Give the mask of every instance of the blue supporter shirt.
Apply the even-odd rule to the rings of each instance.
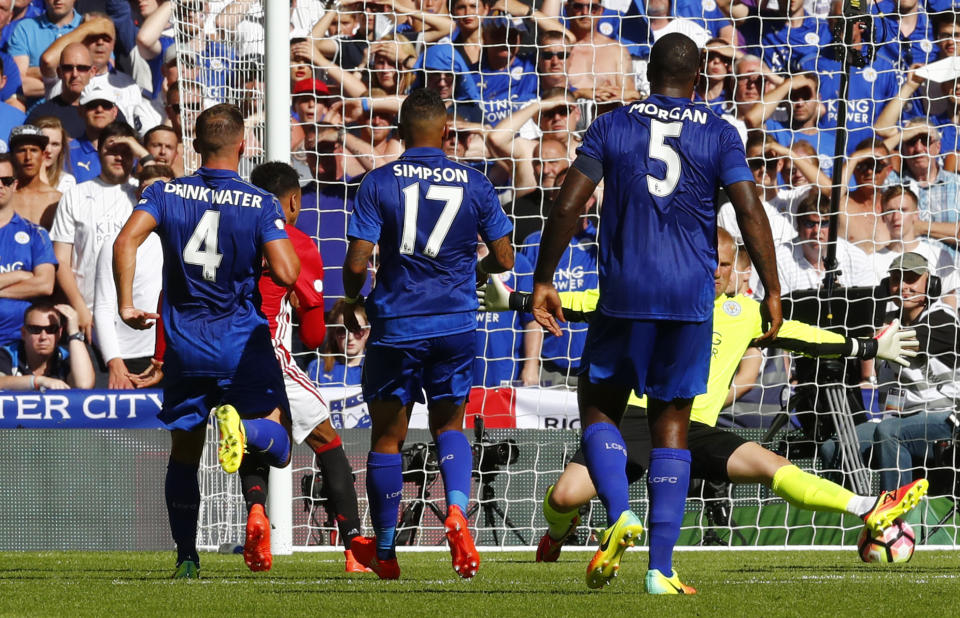
[[[44,12],[43,8],[39,7],[34,4],[29,4],[26,9],[24,15],[19,19],[11,21],[0,30],[0,49],[5,51],[7,48],[8,42],[17,23],[24,20],[42,15]]]
[[[474,386],[492,387],[509,386],[518,378],[522,365],[523,351],[524,325],[534,319],[531,314],[521,314],[512,311],[496,312],[477,311],[477,357],[474,363]],[[515,291],[532,292],[532,279],[533,265],[521,254],[517,254],[514,269],[510,272],[492,275],[500,278],[508,288]]]
[[[810,143],[817,152],[821,169],[829,177],[832,173],[834,156],[835,156],[836,128],[830,129],[822,128],[810,134],[795,130],[773,119],[768,119],[765,124],[765,131],[782,145],[790,148],[798,141],[805,141]]]
[[[800,59],[806,56],[819,53],[821,47],[828,45],[833,40],[825,20],[807,14],[799,27],[792,27],[787,20],[765,17],[761,27],[762,33],[760,40],[762,48],[762,58],[773,71],[777,73],[787,71]]]
[[[553,284],[559,292],[584,291],[597,288],[599,284],[597,230],[591,223],[577,232],[564,252],[553,276]],[[559,324],[563,335],[558,337],[545,333],[541,353],[542,360],[549,365],[547,369],[564,373],[578,368],[586,340],[588,324],[567,322]],[[531,233],[524,241],[524,255],[534,266],[538,259],[542,232]]]
[[[9,152],[8,141],[11,130],[15,127],[24,124],[27,115],[21,110],[5,103],[0,100],[0,152]]]
[[[261,274],[263,246],[270,241],[287,238],[284,215],[275,196],[243,181],[235,171],[201,168],[195,174],[166,183],[155,183],[146,190],[136,208],[150,214],[156,221],[164,252],[163,281],[164,299],[162,311],[167,343],[164,369],[174,376],[232,376],[241,363],[251,363],[274,358],[266,319],[261,312],[257,283]]]
[[[40,264],[49,264],[57,265],[50,238],[46,230],[14,213],[10,221],[0,228],[0,272],[4,273],[23,270],[32,271]],[[31,299],[22,299],[2,298],[0,302],[0,344],[20,339],[20,329],[23,324],[24,311],[31,305]]]
[[[605,187],[599,235],[599,311],[608,316],[635,319],[703,321],[712,317],[715,293],[717,190],[742,181],[754,182],[747,164],[743,144],[735,127],[698,103],[657,94],[599,116],[586,131],[575,165],[595,181],[604,180]]]
[[[877,42],[876,57],[885,59],[890,62],[900,71],[907,71],[913,63],[926,64],[936,59],[937,46],[933,42],[934,37],[930,20],[922,8],[918,9],[918,17],[915,29],[905,38],[900,31],[900,22],[901,16],[896,13],[896,3],[892,0],[881,0],[875,4],[870,4],[870,11],[875,14],[873,39]]]
[[[495,71],[481,63],[479,69],[479,74],[475,76],[477,86],[480,91],[484,122],[494,126],[512,114],[512,112],[538,96],[539,82],[534,63],[525,57],[517,56],[505,70]]]
[[[6,101],[22,90],[22,80],[19,68],[14,61],[12,56],[6,53],[0,52],[0,62],[2,62],[4,75],[6,78],[6,82],[0,90],[0,101]]]
[[[7,42],[7,52],[12,56],[29,56],[28,66],[39,66],[42,54],[57,38],[74,30],[83,22],[83,16],[74,10],[72,21],[64,26],[58,26],[49,21],[46,12],[39,16],[18,21]]]
[[[363,365],[349,366],[341,362],[335,362],[329,374],[323,370],[324,366],[323,359],[318,360],[314,359],[308,364],[307,373],[311,380],[321,386],[360,386],[362,381],[362,373]]]
[[[69,146],[71,172],[76,179],[77,184],[98,177],[101,171],[101,167],[97,150],[95,146],[85,136],[78,139],[71,140]]]
[[[296,223],[296,227],[316,240],[324,265],[324,294],[327,299],[334,300],[343,296],[342,266],[346,255],[347,243],[346,237],[348,213],[352,211],[357,187],[352,178],[336,181],[319,183],[312,181],[303,189],[300,213]],[[368,284],[365,284],[364,295],[368,290]]]
[[[448,159],[440,148],[408,148],[396,161],[366,173],[359,187],[347,234],[350,239],[360,239],[379,244],[380,265],[376,275],[376,284],[367,304],[372,339],[398,342],[475,331],[477,303],[475,281],[477,234],[487,243],[510,234],[512,226],[502,209],[493,185],[479,172]]]
[[[853,68],[849,74],[846,118],[847,142],[847,154],[852,153],[861,141],[874,137],[873,124],[887,102],[898,94],[899,88],[896,71],[890,62],[882,58],[878,58],[870,65],[863,68]],[[827,129],[835,129],[837,125],[840,78],[842,66],[834,59],[819,55],[804,57],[799,64],[801,71],[812,71],[818,73],[820,98],[828,111],[820,120],[820,126]]]

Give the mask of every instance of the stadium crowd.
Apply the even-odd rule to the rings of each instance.
[[[646,59],[653,42],[671,31],[686,34],[702,49],[702,73],[695,97],[739,129],[776,244],[783,294],[822,285],[831,227],[837,227],[836,253],[841,286],[879,286],[894,294],[887,308],[923,332],[924,364],[895,375],[869,361],[848,374],[849,386],[889,392],[885,406],[894,417],[952,411],[956,353],[960,187],[957,128],[960,117],[960,4],[947,0],[882,0],[868,5],[869,16],[850,36],[867,63],[850,71],[848,96],[841,102],[838,46],[843,1],[809,0],[517,0],[290,0],[291,163],[302,177],[302,210],[295,226],[317,240],[324,263],[328,331],[322,347],[296,355],[316,383],[358,385],[366,336],[346,333],[341,272],[347,245],[346,228],[356,189],[364,173],[396,161],[404,149],[396,133],[400,105],[414,86],[437,90],[448,106],[449,126],[443,149],[449,157],[486,175],[496,185],[503,208],[514,224],[515,267],[501,277],[511,289],[530,291],[543,223],[587,126],[597,115],[647,96]],[[132,331],[118,318],[111,263],[111,244],[147,184],[193,171],[192,122],[200,110],[220,102],[238,103],[247,123],[247,171],[263,159],[263,10],[261,0],[0,0],[0,151],[0,252],[0,373],[32,379],[0,379],[2,389],[93,387],[134,388],[151,368],[155,333]],[[528,313],[479,312],[475,386],[574,386],[587,326],[564,323],[562,337],[546,336]],[[602,207],[602,186],[588,204],[553,281],[560,292],[598,288],[596,209]],[[162,254],[155,238],[140,249],[135,290],[138,306],[152,306],[160,292]],[[760,297],[759,283],[740,251],[740,291]],[[740,240],[733,209],[720,197],[719,224]],[[840,108],[846,108],[845,157],[834,159]],[[895,290],[919,284],[923,303],[910,309]],[[838,215],[828,207],[835,176],[842,188]],[[754,373],[736,384],[758,384],[761,366],[751,364]],[[880,457],[904,468],[902,451]],[[57,351],[48,350],[49,335],[59,336]]]

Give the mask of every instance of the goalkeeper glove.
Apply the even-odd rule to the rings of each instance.
[[[918,356],[919,343],[916,337],[916,330],[901,330],[899,320],[895,319],[874,338],[853,339],[854,350],[851,355],[863,359],[878,358],[899,364],[905,367],[909,367],[909,359]]]
[[[527,313],[531,311],[531,302],[532,298],[530,293],[511,291],[503,282],[497,274],[489,277],[487,283],[477,289],[477,295],[479,306],[479,310],[491,312],[514,311]]]

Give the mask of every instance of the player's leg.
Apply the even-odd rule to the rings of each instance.
[[[173,577],[178,578],[190,579],[199,577],[199,568],[200,562],[196,544],[201,494],[197,475],[205,439],[207,425],[203,424],[192,430],[172,430],[171,435],[171,450],[165,480],[165,498],[171,530],[177,549],[177,567]]]
[[[356,489],[355,490],[353,472],[340,438],[328,417],[313,429],[305,441],[315,453],[315,461],[323,479],[324,488],[331,508],[334,512],[341,540],[345,548],[346,572],[366,572],[370,570],[357,562],[350,549],[353,539],[360,536],[361,526]]]
[[[370,571],[354,558],[350,546],[354,538],[360,536],[361,526],[357,498],[352,468],[348,460],[339,436],[331,423],[328,406],[320,393],[309,378],[296,364],[284,348],[280,347],[275,350],[283,373],[286,391],[290,406],[293,439],[295,443],[306,443],[314,452],[316,465],[321,474],[329,512],[335,517],[342,542],[345,549],[345,568],[347,572],[366,572]]]
[[[158,419],[171,431],[171,449],[165,481],[164,493],[172,535],[177,548],[177,565],[173,578],[192,579],[198,577],[200,563],[196,543],[201,495],[198,478],[198,470],[204,444],[207,419],[218,392],[214,380],[178,376],[167,379],[164,389],[164,404]]]
[[[701,322],[661,322],[656,324],[656,333],[647,377],[648,415],[652,446],[648,476],[649,516],[649,568],[646,581],[647,592],[659,594],[689,594],[696,591],[681,583],[672,567],[673,549],[679,536],[689,484],[691,459],[687,443],[690,413],[694,396],[706,392],[710,361],[712,333],[712,319]]]
[[[427,393],[430,430],[436,444],[439,468],[444,486],[447,509],[445,532],[451,553],[453,569],[463,578],[473,577],[479,568],[480,558],[469,530],[466,514],[470,494],[473,457],[471,445],[462,431],[465,406],[472,382],[472,369],[475,356],[475,332],[466,333],[432,339],[428,359],[424,367],[424,387]]]
[[[549,487],[542,503],[542,511],[549,527],[538,544],[536,562],[553,562],[558,559],[563,545],[575,533],[580,520],[579,509],[596,496],[596,490],[589,475],[582,449],[578,449],[555,484]],[[649,457],[650,443],[645,410],[637,407],[629,407],[620,424],[621,433],[627,446],[628,459],[626,468],[628,483],[632,484],[642,478]]]

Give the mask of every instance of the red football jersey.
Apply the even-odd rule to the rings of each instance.
[[[323,261],[314,240],[309,236],[293,226],[287,225],[286,230],[300,261],[301,268],[299,276],[293,288],[299,302],[298,314],[303,315],[313,309],[319,308],[322,316],[324,303],[323,294]],[[275,342],[282,343],[287,350],[291,349],[291,326],[293,309],[289,300],[289,289],[276,284],[270,277],[266,266],[259,282],[259,288],[262,299],[262,310],[268,321],[271,335]]]

